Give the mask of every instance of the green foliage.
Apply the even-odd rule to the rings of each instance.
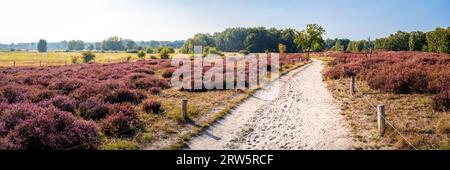
[[[164,47],[160,50],[159,51],[159,55],[161,59],[169,59],[169,57],[170,51],[168,47]]]
[[[39,40],[37,47],[38,51],[41,52],[47,52],[47,41],[43,39]]]
[[[278,49],[279,53],[284,54],[286,51],[286,47],[287,49],[286,45],[280,43],[278,46]]]
[[[67,46],[69,50],[76,50],[81,51],[79,50],[84,50],[85,47],[85,43],[83,41],[79,40],[73,40],[69,41]]]
[[[153,48],[149,47],[146,48],[146,53],[149,54],[155,53],[154,52]]]
[[[325,30],[320,26],[316,24],[308,24],[306,30],[303,30],[297,33],[296,37],[294,41],[297,44],[298,48],[305,52],[307,52],[308,57],[309,56],[309,52],[322,50],[325,42],[324,41],[322,37],[322,36],[325,32]]]
[[[85,51],[83,52],[82,53],[82,58],[84,63],[88,63],[94,60],[95,58],[95,54],[90,51]]]
[[[127,50],[136,49],[137,49],[138,45],[132,40],[128,39],[126,40],[122,40],[124,45],[125,46]]]
[[[429,32],[426,34],[426,38],[428,43],[428,46],[427,47],[429,52],[446,53],[450,53],[450,27],[446,28],[448,29],[438,28],[437,28],[433,31]]]
[[[144,58],[146,55],[145,51],[142,51],[142,50],[138,52],[137,55],[139,58]]]
[[[423,50],[423,46],[426,45],[427,42],[426,38],[426,34],[422,32],[418,31],[414,32],[412,32],[410,33],[409,44],[409,50],[412,51],[419,51]]]
[[[338,40],[339,42],[340,40],[341,47],[342,45],[343,50],[345,50],[349,48],[350,40],[348,39],[326,39],[324,45],[324,50],[335,50],[334,48]]]
[[[334,46],[333,48],[332,46],[332,50],[337,51],[344,51],[344,46],[341,45],[341,41],[339,40],[337,40],[335,45]]]
[[[89,44],[87,48],[87,50],[91,50],[89,51],[94,50],[95,46],[94,48],[94,44]]]
[[[107,51],[123,51],[125,48],[122,43],[122,39],[116,36],[114,36],[102,41],[101,45],[101,49]]]
[[[192,54],[195,46],[211,47],[215,47],[217,50],[222,51],[237,52],[242,50],[246,50],[252,52],[257,52],[261,53],[267,50],[271,52],[275,52],[279,51],[278,46],[279,43],[286,45],[286,52],[298,52],[297,46],[294,42],[296,31],[292,29],[288,29],[280,30],[273,28],[267,29],[263,27],[255,27],[251,28],[229,28],[222,32],[219,32],[212,35],[208,34],[198,34],[191,38],[187,40],[179,52]]]

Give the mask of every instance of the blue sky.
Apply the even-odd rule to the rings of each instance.
[[[326,38],[338,38],[364,39],[370,36],[376,38],[385,36],[398,30],[411,31],[417,30],[428,31],[438,27],[450,27],[450,0],[444,0],[43,0],[39,1],[31,0],[1,0],[0,13],[3,23],[0,29],[0,43],[34,42],[42,38],[52,41],[79,39],[86,41],[99,41],[109,36],[115,35],[136,40],[174,40],[185,39],[192,36],[196,33],[215,32],[221,31],[228,27],[242,27],[263,26],[267,27],[303,29],[309,23],[316,23],[324,27],[327,31]]]

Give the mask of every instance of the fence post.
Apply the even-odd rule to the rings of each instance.
[[[14,69],[15,68],[16,62],[14,59],[13,64]]]
[[[351,76],[350,81],[351,81],[350,84],[350,95],[353,96],[354,96],[355,92],[355,76]]]
[[[182,113],[181,117],[182,115],[182,119],[183,121],[187,120],[187,113],[188,115],[187,107],[188,101],[187,99],[183,99],[182,102]]]
[[[384,104],[380,104],[379,106],[378,104],[377,110],[378,110],[377,114],[378,124],[378,129],[381,137],[383,137],[385,133],[385,106]]]

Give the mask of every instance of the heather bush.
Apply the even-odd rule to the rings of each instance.
[[[70,98],[71,97],[63,96],[58,96],[50,100],[50,103],[55,107],[62,111],[74,113],[76,108],[76,102],[75,100]]]
[[[50,84],[49,89],[55,90],[59,90],[62,94],[68,94],[75,90],[79,88],[83,85],[83,82],[77,79],[62,78],[55,81],[54,83]]]
[[[149,90],[151,94],[156,95],[160,94],[162,90],[160,87],[153,87],[149,89]]]
[[[30,104],[16,104],[9,107],[0,116],[0,129],[2,129],[0,135],[0,149],[43,150],[60,150],[78,147],[73,149],[98,149],[100,141],[99,140],[99,133],[94,123],[85,121],[79,120],[70,113],[60,111],[52,107],[47,108],[43,108]]]
[[[438,111],[449,111],[450,109],[450,89],[442,91],[434,96],[433,101],[434,109]]]
[[[171,78],[173,74],[176,70],[171,68],[170,68],[168,69],[167,69],[163,72],[162,77],[165,78]]]
[[[159,114],[161,111],[161,102],[151,99],[147,99],[149,100],[145,100],[142,104],[142,108],[145,112],[150,113],[150,112],[155,114]]]
[[[36,103],[43,101],[48,100],[56,96],[56,92],[45,89],[30,89],[28,92],[28,97],[31,102]]]
[[[130,90],[125,88],[121,88],[115,90],[110,93],[108,93],[104,94],[104,97],[105,101],[112,103],[131,103],[136,104],[140,103],[144,98],[145,100],[145,95],[134,90]]]
[[[108,106],[103,100],[93,97],[91,98],[90,98],[86,101],[80,104],[78,109],[79,111],[80,116],[86,119],[93,120],[99,120],[105,117],[108,113]]]
[[[132,135],[138,131],[141,127],[141,123],[137,116],[137,115],[132,106],[128,104],[120,104],[118,105],[112,105],[110,109],[110,115],[103,120],[102,119],[101,125],[100,123],[101,128],[105,135],[112,136],[116,136],[116,137]]]
[[[5,98],[8,103],[15,103],[20,102],[26,100],[26,95],[25,97],[26,89],[23,88],[15,85],[11,85],[3,88],[2,92],[2,96]]]

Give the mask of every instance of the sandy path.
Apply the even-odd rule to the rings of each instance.
[[[340,113],[340,108],[334,102],[323,81],[321,72],[323,66],[321,61],[314,60],[312,64],[306,67],[292,71],[273,84],[279,83],[281,90],[279,94],[274,99],[268,100],[261,100],[274,92],[274,88],[269,88],[258,91],[255,95],[244,102],[223,119],[213,125],[191,141],[188,148],[197,150],[204,149],[254,149],[258,150],[321,149],[352,149],[353,142],[350,134],[343,117]]]

